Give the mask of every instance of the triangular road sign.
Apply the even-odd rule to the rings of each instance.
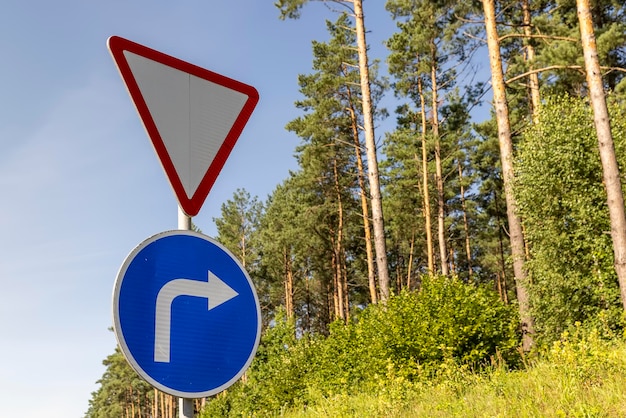
[[[257,103],[259,98],[258,91],[253,87],[117,36],[108,38],[108,46],[158,156],[174,190],[181,207],[188,216],[196,216]]]

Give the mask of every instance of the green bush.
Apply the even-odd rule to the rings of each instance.
[[[459,366],[444,364],[449,372],[449,378],[426,382],[417,382],[405,387],[401,399],[393,398],[393,393],[397,393],[400,386],[396,383],[389,385],[388,394],[354,393],[349,395],[319,396],[306,408],[291,408],[283,416],[291,418],[320,417],[387,417],[391,418],[434,417],[449,418],[496,417],[626,417],[626,342],[619,337],[609,341],[599,335],[598,330],[587,330],[577,323],[556,342],[536,352],[525,368],[520,370],[508,370],[502,367],[495,367],[478,374]]]
[[[577,321],[589,328],[598,328],[609,334],[620,329],[622,311],[616,275],[613,266],[613,257],[609,218],[596,133],[593,124],[593,117],[589,104],[580,98],[565,97],[547,97],[539,112],[539,122],[525,132],[519,146],[515,189],[521,215],[525,225],[525,237],[529,245],[531,257],[526,264],[531,278],[530,294],[539,339],[547,343],[559,338],[560,334]],[[626,120],[623,109],[611,105],[612,127],[617,155],[622,171],[626,165]]]
[[[497,354],[510,361],[514,360],[519,341],[517,332],[518,322],[515,309],[500,302],[494,292],[483,287],[465,283],[456,278],[442,277],[423,277],[420,292],[405,292],[391,299],[386,306],[379,305],[365,311],[354,325],[365,341],[376,347],[375,355],[382,360],[388,358],[399,371],[425,373],[431,376],[444,361],[452,360],[456,363],[476,367],[488,361]]]
[[[357,314],[347,325],[337,322],[332,324],[328,336],[303,336],[297,339],[294,324],[282,315],[278,315],[274,326],[266,331],[256,357],[245,380],[209,402],[203,416],[265,416],[275,414],[288,408],[301,407],[327,397],[346,396],[356,393],[371,393],[400,402],[413,383],[438,378],[451,378],[460,366],[468,370],[477,370],[497,356],[514,364],[519,342],[516,309],[501,303],[493,291],[454,278],[440,277],[423,277],[420,291],[402,293],[389,299],[387,303],[369,306]]]

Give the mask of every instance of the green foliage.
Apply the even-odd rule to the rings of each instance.
[[[255,197],[251,197],[250,193],[243,189],[237,189],[233,195],[233,197],[223,204],[221,208],[221,217],[213,219],[217,228],[218,235],[217,239],[229,249],[239,260],[248,271],[253,270],[258,262],[258,255],[254,251],[259,247],[255,242],[260,220],[264,211],[263,204]]]
[[[566,97],[549,97],[541,108],[539,123],[527,131],[519,147],[516,190],[521,215],[524,220],[526,236],[532,258],[527,264],[531,277],[531,298],[537,329],[544,340],[551,341],[558,337],[564,329],[578,321],[608,331],[618,328],[621,321],[621,307],[616,276],[613,267],[613,256],[606,196],[602,181],[602,170],[591,110],[584,100]],[[626,125],[623,117],[617,117],[619,110],[613,106],[613,133],[621,168],[625,167]]]
[[[460,370],[479,370],[496,357],[514,364],[516,360],[516,348],[519,342],[515,309],[500,303],[493,291],[452,278],[423,277],[421,291],[403,293],[390,299],[387,304],[369,306],[347,325],[340,322],[332,323],[329,336],[297,336],[294,323],[281,314],[276,317],[276,322],[264,335],[257,355],[245,380],[209,402],[202,416],[266,416],[279,413],[287,408],[301,408],[325,398],[363,393],[374,393],[389,399],[403,399],[406,389],[419,382],[456,379]]]
[[[365,310],[354,325],[357,333],[368,342],[370,349],[381,362],[390,360],[399,371],[408,366],[414,370],[403,370],[416,379],[424,372],[428,377],[433,374],[442,362],[449,360],[472,366],[478,366],[498,352],[508,360],[513,360],[518,342],[516,313],[514,309],[501,303],[492,291],[483,287],[465,283],[456,278],[424,276],[419,292],[405,292],[389,301],[387,305],[381,305]]]
[[[292,279],[293,288],[283,287],[285,298],[294,298],[293,310],[299,320],[297,325],[307,331],[327,332],[328,323],[335,317],[347,316],[350,306],[363,303],[367,297],[367,270],[364,264],[363,219],[358,199],[361,189],[358,181],[359,177],[360,138],[358,128],[362,123],[362,118],[355,34],[348,16],[342,13],[334,23],[326,22],[330,38],[328,42],[313,42],[313,73],[299,76],[298,80],[302,97],[295,105],[304,113],[287,124],[286,129],[296,134],[301,140],[295,154],[300,168],[276,189],[267,206],[267,212],[261,225],[262,268],[269,281],[282,284]],[[377,103],[385,85],[376,75],[376,62],[370,68],[373,104]],[[272,300],[277,300],[277,285]],[[338,303],[340,297],[344,304]]]
[[[587,94],[585,83],[584,61],[580,39],[580,29],[574,0],[551,0],[553,1],[530,2],[531,27],[523,26],[522,7],[509,7],[504,3],[497,5],[500,24],[498,30],[502,40],[501,45],[508,80],[516,77],[532,69],[541,71],[537,74],[542,92],[546,94],[561,94],[565,93],[581,97]],[[592,3],[593,22],[600,64],[607,69],[602,73],[607,90],[615,91],[619,83],[624,80],[624,72],[616,69],[625,67],[626,56],[623,52],[626,34],[624,19],[626,6],[622,0],[597,0]],[[507,96],[511,113],[512,125],[516,128],[528,120],[528,77],[523,77],[507,85]],[[530,60],[524,49],[528,45],[533,46],[535,58]],[[529,30],[534,39],[523,36],[525,30]]]
[[[300,18],[300,10],[308,0],[279,0],[273,4],[280,10],[280,19],[283,20],[287,18],[296,19]]]
[[[271,317],[270,313],[276,304],[276,298],[273,294],[274,281],[267,279],[267,272],[262,262],[261,254],[262,248],[261,223],[264,218],[265,210],[263,203],[259,201],[256,196],[252,197],[249,192],[244,189],[237,189],[231,198],[221,205],[221,216],[213,219],[217,229],[217,240],[225,246],[241,263],[250,276],[256,288],[262,311],[262,317],[264,321]]]
[[[318,396],[305,408],[291,408],[280,415],[287,418],[303,417],[439,417],[443,418],[456,417],[468,418],[497,417],[621,417],[626,415],[626,342],[620,338],[610,342],[598,337],[597,331],[585,332],[579,329],[563,336],[561,340],[543,352],[524,369],[512,371],[498,365],[480,373],[458,367],[448,367],[450,379],[423,382],[405,383],[393,382],[385,394],[359,393],[328,396]]]
[[[612,351],[618,339],[611,341],[603,337],[603,330],[599,332],[598,328],[584,329],[580,323],[576,322],[568,330],[563,332],[560,338],[552,343],[543,355],[544,359],[559,369],[562,373],[575,379],[594,381],[599,379],[599,375],[605,372],[624,371],[624,366],[621,360],[617,358]]]
[[[97,391],[93,392],[86,415],[87,418],[105,418],[125,416],[132,409],[145,416],[150,413],[153,396],[153,390],[151,386],[137,375],[129,365],[117,346],[115,352],[102,361],[106,369],[101,379],[97,382],[100,386]]]

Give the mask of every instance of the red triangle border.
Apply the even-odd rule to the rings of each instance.
[[[195,65],[118,36],[113,36],[108,39],[107,44],[112,56],[145,128],[182,209],[189,216],[196,216],[199,212],[218,176],[258,102],[259,94],[255,88],[251,86]],[[125,56],[124,50],[143,57],[244,94],[248,98],[221,146],[202,179],[192,197],[188,198],[181,181],[137,83]]]

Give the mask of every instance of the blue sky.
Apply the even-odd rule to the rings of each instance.
[[[79,0],[37,1],[5,0],[0,18],[0,192],[0,296],[0,394],[0,417],[80,417],[86,412],[91,394],[104,370],[101,361],[115,349],[115,336],[107,330],[112,325],[111,296],[116,273],[129,252],[150,235],[177,227],[177,203],[107,49],[106,39],[116,34],[254,86],[260,93],[259,103],[195,222],[208,235],[216,234],[212,219],[220,215],[220,206],[240,187],[263,199],[297,166],[292,153],[299,140],[284,129],[285,124],[300,114],[293,104],[299,97],[296,75],[311,72],[311,40],[327,40],[324,20],[337,18],[322,4],[309,4],[299,21],[280,21],[272,0],[153,1],[143,0]],[[381,1],[364,2],[372,58],[384,58],[383,40],[389,37],[395,27]]]

